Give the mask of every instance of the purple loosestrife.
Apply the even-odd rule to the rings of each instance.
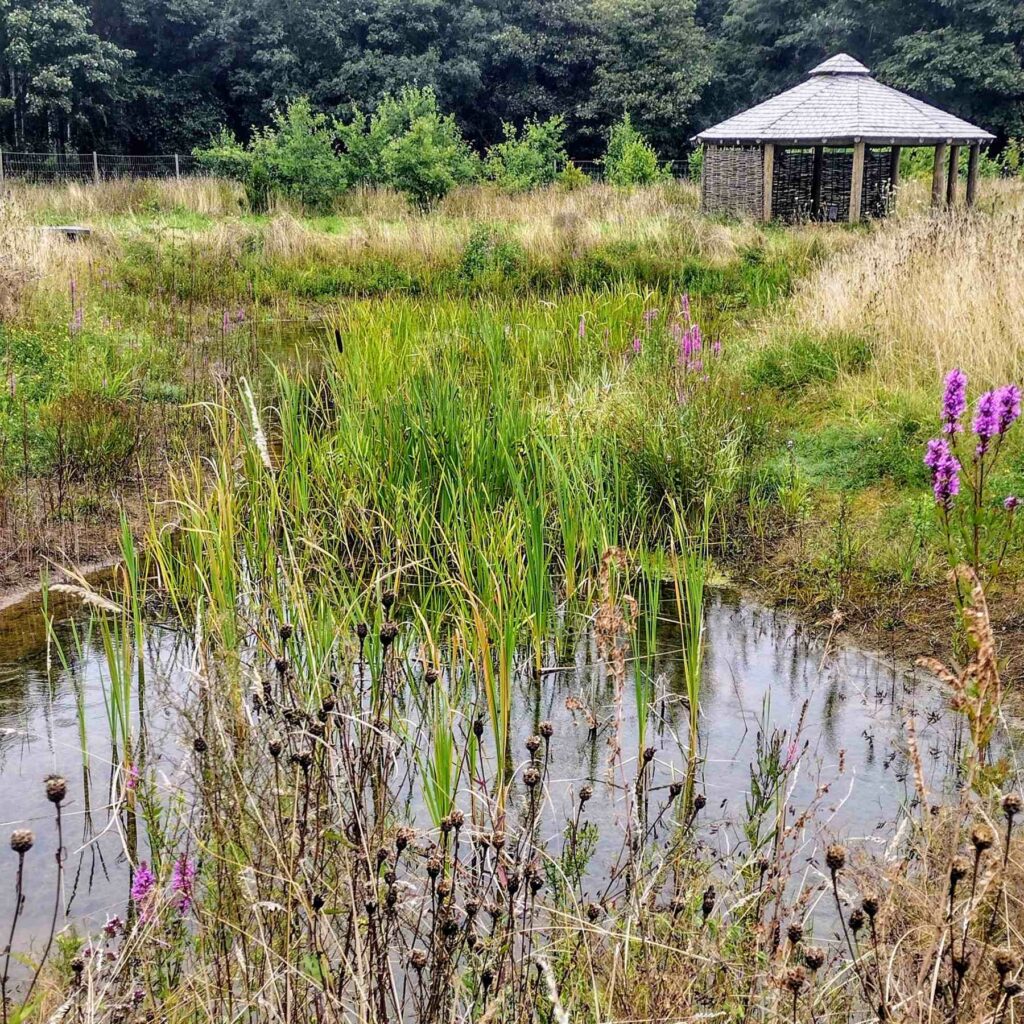
[[[140,921],[144,922],[148,920],[151,915],[155,892],[156,878],[146,861],[142,861],[136,870],[131,889],[131,899],[140,908]]]
[[[1005,510],[1012,513],[1020,504],[1019,498],[1014,495],[1008,495],[1003,502],[1003,506]]]
[[[194,903],[194,886],[196,874],[196,867],[195,862],[183,854],[176,860],[172,871],[171,888],[176,895],[177,907],[183,915],[188,913]]]
[[[1010,384],[986,392],[979,398],[973,428],[978,439],[977,454],[983,457],[988,451],[992,440],[1003,435],[1019,417],[1021,412],[1021,393],[1016,385]]]
[[[943,438],[929,441],[924,461],[925,465],[932,471],[932,485],[936,501],[945,511],[949,511],[952,505],[952,500],[960,491],[960,464],[953,454],[947,441]]]
[[[963,427],[960,421],[967,407],[967,376],[960,368],[953,368],[946,377],[942,405],[943,433],[954,434],[962,431]]]

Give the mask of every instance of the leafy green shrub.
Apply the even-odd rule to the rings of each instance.
[[[224,128],[214,136],[206,147],[196,147],[192,152],[200,167],[214,175],[239,181],[243,181],[247,178],[252,161],[252,155],[237,139],[229,129]]]
[[[934,147],[904,147],[900,154],[900,177],[905,178],[930,178],[933,172],[935,152]],[[983,150],[979,154],[978,173],[982,178],[997,178],[1002,172],[1001,161],[993,158]],[[969,147],[960,147],[958,167],[961,174],[966,174],[969,160]]]
[[[558,184],[561,189],[566,192],[572,192],[584,188],[588,185],[590,180],[584,171],[570,160],[563,168],[558,176]]]
[[[834,381],[842,371],[858,371],[867,367],[871,357],[870,347],[864,339],[855,335],[837,334],[822,338],[806,334],[799,334],[773,343],[756,354],[747,369],[747,377],[751,388],[768,388],[782,392],[800,390],[816,383]]]
[[[479,178],[479,161],[465,142],[453,116],[440,113],[433,89],[406,88],[398,96],[385,99],[370,118],[358,111],[349,124],[336,126],[337,138],[343,148],[341,159],[348,184],[395,188],[423,208],[441,198],[457,185],[471,183]]]
[[[659,162],[657,154],[639,131],[633,126],[630,116],[627,112],[621,120],[611,128],[604,164],[608,180],[616,186],[627,187],[651,184],[663,178],[665,173]]]
[[[702,177],[704,158],[704,151],[703,147],[698,147],[691,151],[687,160],[689,180],[696,182],[700,182]]]
[[[520,133],[508,122],[503,124],[504,141],[496,144],[488,149],[485,164],[485,171],[503,190],[511,192],[523,191],[553,183],[558,175],[558,167],[568,159],[564,144],[565,121],[560,114],[544,122],[528,120]]]
[[[459,265],[459,275],[462,280],[475,285],[492,284],[502,281],[513,280],[522,275],[527,263],[526,252],[516,240],[503,238],[486,225],[478,225],[471,235],[462,254]]]

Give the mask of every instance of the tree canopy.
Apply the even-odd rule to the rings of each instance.
[[[462,134],[481,152],[507,138],[508,128],[564,117],[566,151],[579,160],[603,153],[610,127],[627,114],[664,157],[681,157],[693,132],[801,80],[811,65],[842,49],[869,65],[882,80],[931,100],[1006,137],[1024,134],[1024,0],[602,0],[236,0],[0,0],[0,142],[9,149],[89,149],[136,152],[187,151],[224,127],[246,139],[301,95],[327,117],[349,121],[360,110],[366,117],[404,88],[431,89],[441,111],[452,114]]]

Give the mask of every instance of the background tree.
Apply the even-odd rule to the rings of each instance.
[[[105,130],[114,105],[114,85],[123,65],[133,55],[93,33],[88,9],[73,0],[0,0],[0,97],[6,130],[15,146],[41,145],[54,150],[87,145]]]

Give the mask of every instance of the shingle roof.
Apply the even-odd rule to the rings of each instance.
[[[915,98],[875,81],[866,67],[845,53],[827,60],[811,71],[808,80],[785,92],[700,133],[695,139],[700,142],[725,143],[851,144],[858,141],[874,144],[923,144],[984,142],[993,140],[994,136],[982,129]]]

